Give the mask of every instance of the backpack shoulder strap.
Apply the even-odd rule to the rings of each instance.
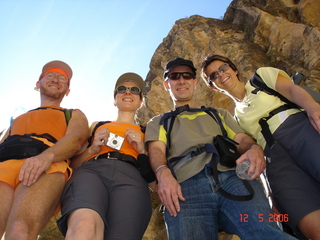
[[[211,107],[206,107],[202,106],[201,108],[218,123],[223,134],[223,136],[228,137],[227,131],[226,130],[223,125],[222,120],[218,113],[216,109]]]
[[[268,87],[256,71],[250,79],[250,84],[255,88],[252,92],[253,94],[257,94],[260,91],[262,91],[270,95],[274,95],[277,96],[277,92],[274,90]]]
[[[139,124],[141,132],[144,133],[145,133],[146,130],[146,126],[140,125]]]
[[[64,111],[65,117],[67,125],[68,125],[69,122],[72,117],[72,115],[73,109],[67,109],[65,110]]]
[[[176,108],[174,111],[172,111],[162,114],[162,116],[159,124],[164,126],[164,128],[167,132],[167,147],[169,148],[171,143],[170,138],[170,134],[172,130],[173,124],[177,115],[184,111],[194,112],[198,112],[203,111],[205,112],[215,120],[219,125],[223,134],[223,136],[227,137],[227,132],[224,127],[221,119],[216,109],[211,107],[206,107],[202,106],[201,108],[194,109],[190,109],[188,105],[187,105]]]
[[[252,91],[253,94],[257,94],[260,90],[270,95],[273,95],[277,97],[281,100],[287,104],[285,104],[271,111],[268,116],[260,119],[259,123],[261,127],[261,132],[265,139],[267,144],[270,148],[272,148],[276,142],[274,139],[272,134],[269,128],[267,121],[269,119],[278,113],[282,111],[284,111],[291,108],[296,108],[301,110],[301,107],[292,102],[276,91],[268,87],[256,71],[250,80],[250,84],[254,87],[257,88]]]
[[[273,89],[272,89],[266,85],[262,78],[261,78],[257,72],[255,72],[253,76],[252,76],[250,80],[250,84],[255,88],[252,92],[253,94],[257,94],[260,91],[262,91],[270,95],[273,95],[277,97],[281,100],[289,105],[293,108],[296,108],[301,109],[301,107],[300,107],[286,98],[282,95]]]
[[[183,106],[177,107],[176,109],[163,114],[161,114],[160,125],[164,125],[166,120],[167,121],[170,118],[175,117],[179,114],[184,111],[186,111],[190,110],[189,105],[185,105]]]
[[[165,113],[160,116],[162,116],[160,120],[159,124],[164,126],[165,131],[166,129],[167,135],[167,147],[170,148],[171,141],[170,140],[170,134],[172,130],[173,124],[177,115],[184,111],[188,111],[190,109],[188,104],[183,106],[177,107],[175,110]]]

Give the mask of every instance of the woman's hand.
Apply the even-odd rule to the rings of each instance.
[[[130,129],[127,129],[127,131],[124,136],[132,147],[140,154],[144,154],[146,153],[144,143],[143,138],[141,134],[141,133],[134,131]]]
[[[105,146],[105,144],[108,140],[110,133],[108,129],[109,128],[103,128],[99,130],[95,133],[94,139],[90,147],[92,155],[99,152],[101,147]]]

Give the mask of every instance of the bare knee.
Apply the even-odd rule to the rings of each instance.
[[[1,197],[0,202],[0,213],[1,211],[0,218],[0,239],[2,239],[7,223],[13,201],[14,191],[13,187],[6,183],[0,181],[0,193]]]
[[[25,220],[16,220],[7,225],[7,229],[6,227],[5,238],[7,240],[19,240],[36,239],[38,234],[38,232],[36,229],[36,224],[30,224],[30,222],[26,222]]]
[[[299,222],[297,226],[299,229],[307,239],[316,240],[320,240],[320,227],[319,229],[320,221],[320,209],[319,209],[308,214],[302,218]]]
[[[66,235],[66,240],[77,239],[95,239],[96,233],[95,227],[93,222],[85,221],[80,221],[78,222],[73,224],[69,224],[68,227]]]
[[[87,239],[85,240],[103,239],[104,231],[104,224],[99,214],[94,211],[90,209],[80,209],[70,214],[70,215],[68,219],[68,226],[66,236],[66,240],[77,239]]]

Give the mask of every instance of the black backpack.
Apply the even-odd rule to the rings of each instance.
[[[296,104],[292,102],[276,91],[268,87],[263,80],[256,71],[253,76],[252,76],[250,80],[250,84],[255,88],[252,92],[253,94],[257,94],[260,90],[270,95],[277,96],[275,97],[281,98],[279,99],[286,103],[285,104],[271,111],[267,117],[264,117],[259,120],[259,123],[261,127],[261,131],[266,141],[267,145],[271,148],[273,147],[276,142],[273,137],[268,125],[267,121],[272,117],[278,113],[292,108],[296,108],[302,110],[302,108]],[[313,97],[316,102],[320,103],[320,93],[317,92],[307,87],[303,88]],[[293,77],[292,77],[295,84],[299,84],[302,80],[303,78],[303,74],[297,74]]]
[[[11,135],[6,138],[0,145],[0,162],[5,161],[11,159],[23,159],[38,155],[49,147],[49,146],[44,143],[40,140],[33,138],[34,137],[46,138],[49,141],[56,144],[57,140],[51,135],[46,133],[39,135],[40,134],[30,133],[32,134],[16,135]],[[50,108],[52,109],[62,111],[64,112],[67,126],[72,116],[72,109],[62,109]],[[47,107],[41,107],[28,111],[34,111],[40,109],[47,109]]]
[[[244,184],[249,193],[248,195],[235,195],[230,193],[226,191],[220,186],[218,177],[217,162],[213,161],[215,154],[218,154],[221,158],[221,154],[218,150],[213,144],[205,144],[205,146],[190,152],[186,155],[173,158],[168,160],[168,165],[174,177],[175,175],[174,171],[181,166],[191,158],[200,154],[204,152],[208,152],[212,153],[212,159],[211,164],[213,171],[213,176],[218,188],[222,195],[230,199],[237,201],[247,201],[252,199],[254,194],[254,190],[250,184],[247,180],[241,180]],[[232,140],[228,138],[227,133],[223,125],[222,121],[215,108],[207,107],[202,106],[201,108],[191,108],[187,105],[183,105],[185,106],[178,107],[173,111],[168,112],[161,115],[160,123],[159,124],[163,126],[167,133],[167,154],[171,143],[170,136],[175,119],[177,115],[184,111],[195,112],[200,112],[204,111],[216,121],[220,127],[224,136],[218,135],[224,139],[228,139],[230,145],[238,144]],[[171,164],[177,162],[174,168]],[[225,151],[230,151],[229,148],[225,148]],[[231,151],[236,150],[234,147]],[[225,153],[222,155],[229,155]]]

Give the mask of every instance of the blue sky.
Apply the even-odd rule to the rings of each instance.
[[[64,99],[61,105],[67,108],[79,108],[86,114],[90,123],[97,120],[113,120],[115,113],[112,93],[116,79],[125,72],[135,72],[145,78],[149,70],[149,64],[152,56],[156,49],[170,31],[176,20],[197,14],[206,17],[221,19],[229,5],[231,0],[129,0],[28,0],[0,0],[0,111],[0,131],[10,125],[10,118],[31,109],[38,107],[40,103],[39,93],[33,89],[44,64],[53,60],[62,60],[70,65],[74,73],[71,83],[69,96]]]

